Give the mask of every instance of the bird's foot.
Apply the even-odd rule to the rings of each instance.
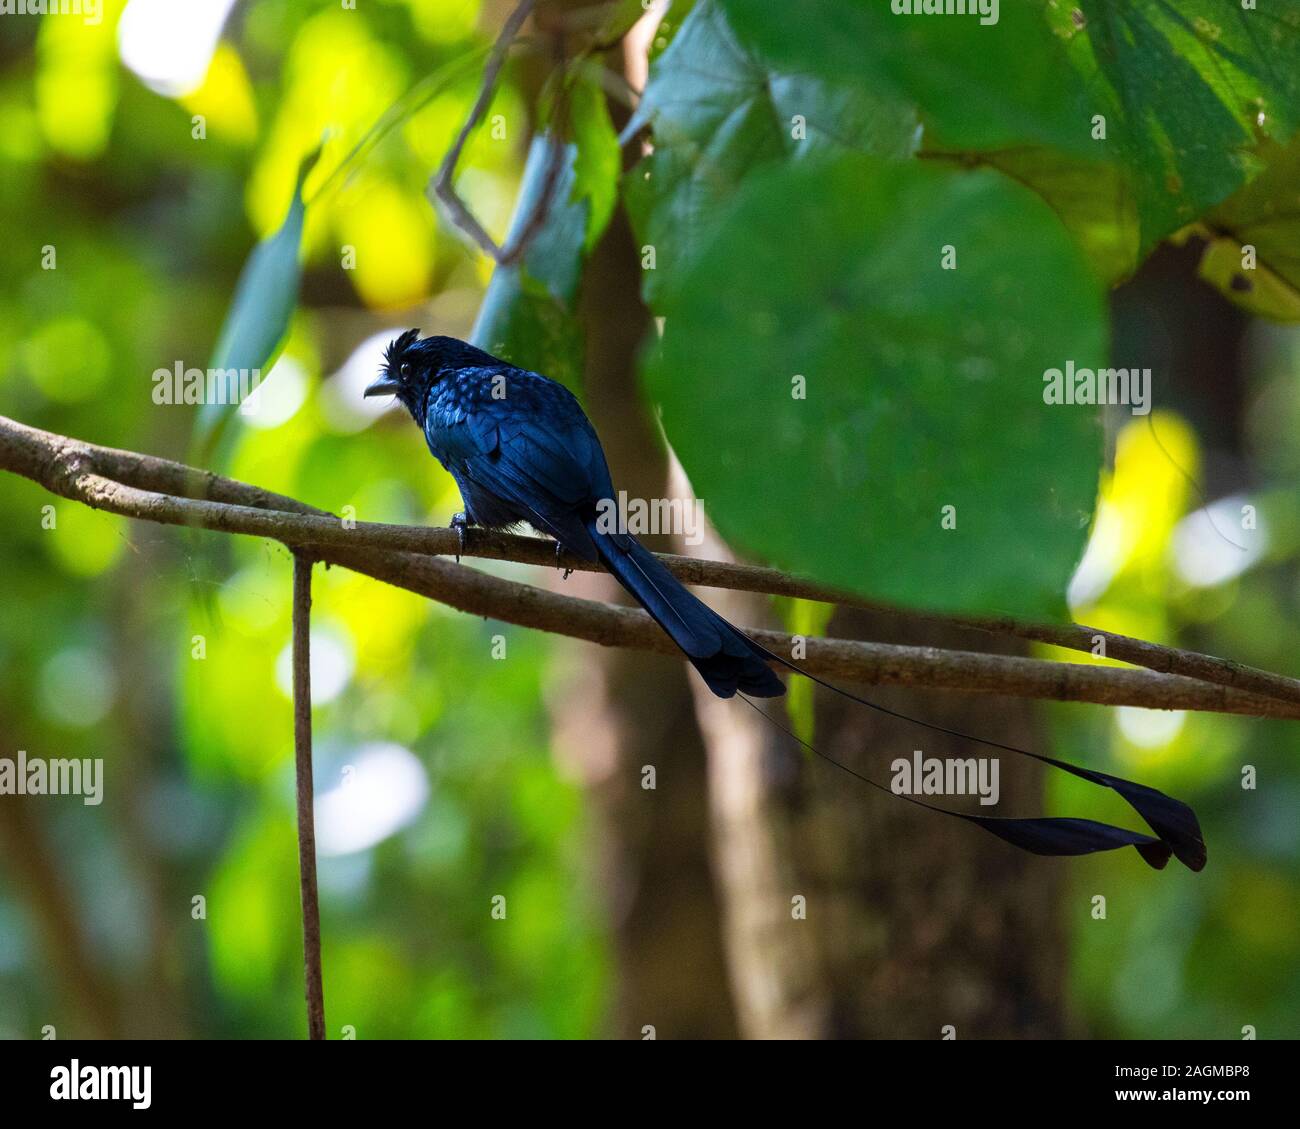
[[[562,567],[561,563],[563,556],[565,550],[563,544],[557,541],[556,544],[556,565],[557,569]],[[562,580],[567,580],[574,570],[571,568],[563,568]]]
[[[465,549],[466,531],[471,523],[464,512],[457,512],[450,518],[449,526],[456,531],[458,536],[458,550],[456,556],[456,560],[458,564]]]

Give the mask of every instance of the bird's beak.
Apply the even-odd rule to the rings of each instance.
[[[395,394],[399,388],[399,383],[386,373],[382,373],[364,391],[363,398],[367,398],[386,395]]]

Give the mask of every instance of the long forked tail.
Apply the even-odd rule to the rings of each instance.
[[[885,707],[827,682],[750,639],[751,645],[771,660],[841,696],[883,714],[931,730],[1036,760],[1113,791],[1120,795],[1155,832],[1155,837],[1093,820],[1064,817],[1015,818],[983,816],[950,810],[887,788],[824,753],[754,706],[775,726],[817,756],[867,784],[926,809],[970,822],[1014,845],[1032,853],[1055,856],[1080,855],[1132,846],[1152,868],[1163,869],[1172,855],[1194,872],[1206,866],[1207,851],[1196,815],[1189,805],[1148,786],[1013,746],[934,724]]]
[[[1041,855],[1079,855],[1133,846],[1148,864],[1159,870],[1174,856],[1195,872],[1206,866],[1207,852],[1197,818],[1189,805],[1145,785],[1008,745],[936,725],[882,706],[828,682],[757,643],[687,591],[656,557],[630,536],[602,531],[594,520],[587,526],[603,563],[684,652],[714,693],[726,699],[740,693],[755,697],[774,697],[784,693],[784,686],[768,664],[769,660],[805,677],[839,695],[882,714],[958,738],[1036,760],[1118,793],[1156,833],[1152,836],[1088,819],[1061,817],[1023,818],[983,816],[947,809],[906,794],[896,793],[802,740],[789,729],[754,706],[773,725],[819,757],[866,784],[933,812],[968,821],[1020,848]]]
[[[757,697],[777,697],[785,692],[784,685],[771,668],[765,651],[688,591],[653,554],[630,535],[603,531],[595,518],[586,525],[603,563],[674,641],[700,673],[712,692],[727,699],[739,692]]]

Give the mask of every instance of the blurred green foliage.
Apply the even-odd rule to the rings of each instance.
[[[627,138],[648,142],[628,172],[590,57],[548,82],[512,62],[460,163],[459,189],[498,242],[541,190],[547,128],[565,143],[556,205],[522,263],[496,270],[431,208],[426,187],[474,102],[487,45],[507,9],[474,0],[378,0],[350,9],[303,0],[203,0],[178,27],[166,0],[106,0],[101,24],[68,18],[0,20],[0,410],[27,423],[112,445],[183,458],[194,437],[195,409],[155,403],[153,373],[231,355],[271,367],[258,413],[229,413],[227,472],[358,519],[443,523],[459,499],[414,429],[360,401],[384,340],[408,324],[463,336],[578,387],[583,343],[575,315],[586,259],[621,199],[639,236],[645,296],[664,332],[645,355],[646,388],[716,526],[754,556],[909,605],[1045,616],[1071,613],[1080,621],[1296,674],[1292,640],[1300,627],[1296,331],[1296,290],[1297,0],[1248,22],[1231,0],[1195,0],[1178,19],[1167,4],[1005,2],[998,25],[899,18],[867,0],[758,5],[722,0],[676,5],[652,40],[650,81]],[[56,501],[26,480],[1,476],[5,615],[0,616],[0,755],[103,757],[111,772],[103,808],[57,803],[0,874],[0,1035],[31,1036],[55,1021],[66,1035],[106,1008],[124,1030],[253,1037],[297,1033],[302,1021],[288,688],[289,556],[260,542],[185,537]],[[544,706],[568,654],[539,637],[468,618],[340,570],[318,571],[313,626],[326,990],[332,1027],[381,1036],[581,1036],[601,1033],[612,995],[608,930],[587,871],[580,790],[553,767]],[[1300,1003],[1297,727],[1240,718],[1060,708],[1051,712],[1061,753],[1178,791],[1201,811],[1212,858],[1204,874],[1147,872],[1120,855],[1083,860],[1069,874],[1073,1001],[1094,1031],[1126,1035],[1296,1035]],[[1125,422],[1106,471],[1093,412],[1041,409],[1042,369],[1105,358],[1105,289],[1130,276],[1163,238],[1205,238],[1204,277],[1254,316],[1244,371],[1249,495],[1220,501],[1208,532],[1192,487],[1206,445],[1177,411]],[[1116,326],[1114,356],[1143,357],[1158,349],[1160,326]],[[1053,782],[1053,810],[1110,818],[1081,784]],[[88,957],[105,999],[87,999],[57,970]],[[54,902],[78,928],[52,937],[38,924]],[[604,26],[623,31],[640,5],[617,2]],[[942,504],[956,504],[961,548],[938,523]],[[793,607],[791,625],[818,631],[823,617]],[[1258,274],[1239,264],[1245,240],[1258,244]],[[806,735],[811,703],[796,695],[792,715]],[[807,401],[791,412],[793,377],[808,379]],[[43,858],[66,884],[37,882]]]
[[[197,408],[153,404],[154,369],[209,364],[248,252],[284,220],[301,160],[326,141],[305,189],[305,226],[275,265],[303,263],[304,299],[290,326],[256,345],[264,363],[286,337],[259,416],[238,416],[228,472],[363,519],[444,522],[459,502],[410,425],[375,425],[358,395],[376,360],[378,341],[347,367],[357,345],[412,323],[465,335],[491,269],[435,219],[424,185],[470,108],[488,38],[477,1],[369,3],[351,11],[301,0],[239,2],[197,88],[156,93],[120,62],[116,2],[98,26],[68,19],[0,19],[0,207],[7,218],[0,254],[0,410],[27,423],[117,446],[185,458]],[[188,1034],[269,1038],[301,1030],[302,995],[287,663],[290,558],[258,542],[194,538],[136,525],[48,497],[27,481],[0,475],[5,595],[0,625],[0,718],[4,755],[104,757],[108,782],[103,807],[51,802],[41,843],[68,878],[64,891],[36,891],[32,872],[6,865],[0,887],[0,1036],[38,1037],[44,1023],[76,1035],[88,1010],[46,966],[36,904],[45,895],[65,898],[93,953],[94,975],[120,987],[127,1030],[172,1007]],[[579,793],[551,767],[544,702],[549,650],[544,639],[458,615],[345,572],[316,570],[317,794],[363,789],[377,841],[320,858],[330,1035],[349,1023],[360,1036],[582,1036],[598,1032],[606,1005],[604,928],[584,881]],[[504,139],[476,132],[462,166],[478,215],[501,237],[530,137],[518,68],[509,65],[491,109],[507,122]],[[394,814],[365,791],[366,767],[394,746],[420,805]],[[149,41],[149,21],[121,51],[167,69],[185,43]],[[245,318],[274,318],[284,281],[246,303]],[[505,895],[510,926],[492,918],[490,897]],[[206,920],[191,920],[191,898],[206,898]],[[41,528],[45,505],[53,505],[55,529]]]

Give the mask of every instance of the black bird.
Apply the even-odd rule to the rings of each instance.
[[[422,429],[431,452],[457,481],[465,508],[451,520],[463,537],[468,524],[500,530],[525,522],[554,538],[561,549],[589,561],[600,561],[673,639],[715,694],[728,699],[738,691],[761,698],[782,695],[786,688],[768,664],[766,652],[682,586],[651,552],[608,520],[608,506],[616,496],[600,441],[575,397],[562,385],[539,374],[515,367],[460,340],[439,335],[422,339],[414,328],[390,343],[381,375],[366,389],[365,396],[396,394]]]
[[[1155,837],[1087,819],[993,817],[948,810],[907,795],[900,796],[919,807],[968,821],[1023,849],[1043,855],[1078,855],[1132,845],[1147,863],[1159,870],[1173,855],[1194,871],[1205,866],[1206,850],[1196,817],[1189,806],[1149,787],[1018,748],[940,727],[890,710],[826,682],[755,642],[688,592],[649,551],[601,517],[616,496],[600,441],[574,396],[565,387],[537,373],[518,368],[458,339],[442,336],[423,338],[413,328],[389,344],[380,376],[365,390],[365,396],[396,395],[422,429],[429,449],[456,480],[466,509],[451,519],[462,540],[469,524],[501,530],[524,522],[556,539],[557,547],[589,561],[600,560],[677,644],[717,696],[778,697],[786,688],[768,664],[771,660],[871,709],[950,735],[1035,759],[1120,794],[1156,833]],[[809,750],[873,787],[884,787],[809,745]]]

